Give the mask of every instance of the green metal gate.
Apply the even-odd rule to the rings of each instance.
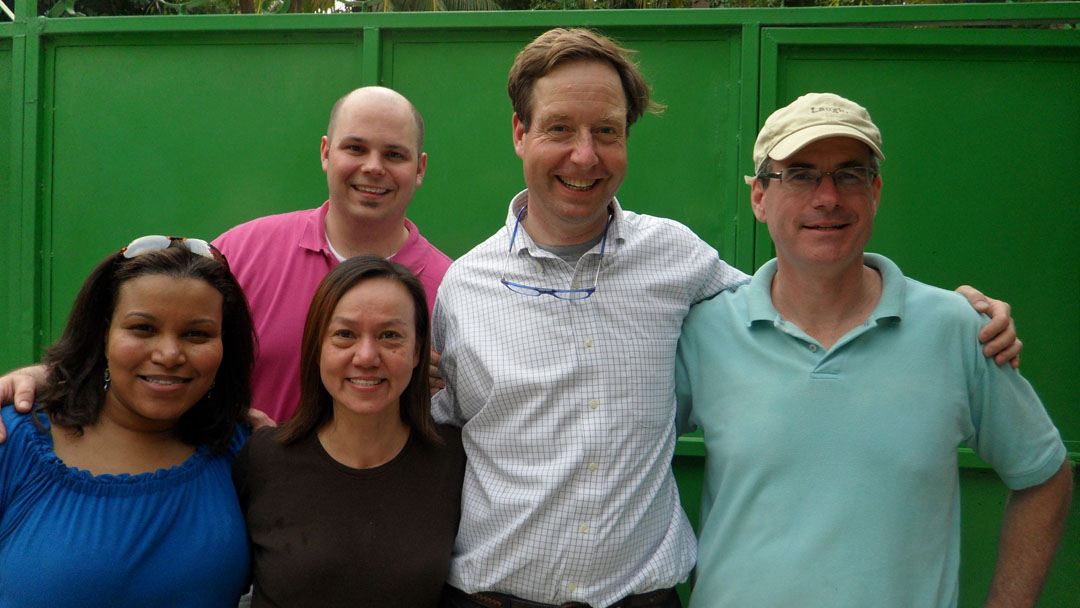
[[[428,173],[408,213],[430,240],[453,257],[462,254],[501,225],[509,198],[523,186],[519,161],[512,151],[506,76],[517,50],[538,33],[553,26],[593,26],[633,47],[667,112],[635,124],[629,146],[631,169],[619,195],[626,208],[682,220],[720,250],[722,257],[749,272],[773,255],[766,229],[755,224],[742,176],[752,172],[750,152],[757,129],[769,112],[808,90],[837,92],[867,105],[885,135],[884,193],[871,249],[893,257],[910,276],[945,288],[968,282],[1012,303],[1026,345],[1023,368],[1045,401],[1075,459],[1080,450],[1080,205],[1080,34],[1080,3],[857,7],[826,9],[758,9],[157,17],[51,19],[34,17],[34,3],[24,2],[13,21],[0,23],[0,100],[9,100],[0,127],[0,223],[8,227],[0,241],[0,336],[0,369],[29,363],[59,334],[76,289],[95,262],[138,234],[165,233],[212,237],[247,218],[319,205],[327,196],[317,150],[330,106],[343,92],[368,83],[394,87],[413,100],[427,120]],[[963,606],[980,605],[990,578],[1004,488],[975,457],[962,450],[964,509]],[[1043,602],[1048,606],[1075,606],[1080,593],[1080,518],[1074,515]],[[681,438],[675,463],[686,506],[694,518],[700,486],[700,440]]]

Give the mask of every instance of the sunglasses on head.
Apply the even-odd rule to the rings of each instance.
[[[228,267],[227,261],[224,255],[208,241],[193,238],[156,235],[148,235],[137,238],[120,250],[123,257],[130,259],[149,252],[165,250],[175,245],[182,246],[197,255],[218,261]]]

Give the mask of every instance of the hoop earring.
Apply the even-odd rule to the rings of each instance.
[[[104,373],[104,381],[103,392],[107,392],[109,388],[111,380],[111,375],[108,366],[107,364]]]

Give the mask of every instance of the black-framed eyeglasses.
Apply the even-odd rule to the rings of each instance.
[[[225,257],[217,248],[207,241],[193,238],[157,235],[147,235],[135,239],[119,251],[124,257],[130,259],[154,251],[160,251],[176,245],[180,245],[197,255],[218,261],[228,267],[228,263]]]
[[[508,251],[500,281],[504,285],[512,292],[527,296],[536,297],[543,295],[549,295],[555,298],[565,300],[583,300],[591,296],[596,290],[600,269],[602,265],[606,244],[607,234],[614,214],[609,213],[601,242],[600,257],[592,286],[587,288],[561,289],[548,288],[533,286],[512,282],[506,279],[506,270],[512,255],[514,241],[526,208],[522,207],[517,216]]]
[[[803,167],[789,167],[777,173],[761,173],[758,178],[779,180],[781,187],[791,190],[807,192],[816,190],[820,185],[824,176],[831,176],[835,187],[839,190],[854,191],[863,190],[869,188],[873,179],[877,176],[878,172],[871,167],[859,166],[837,168],[833,171],[823,172],[818,169]]]

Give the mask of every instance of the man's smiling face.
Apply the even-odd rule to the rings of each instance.
[[[406,100],[391,91],[363,89],[354,93],[344,101],[335,119],[332,133],[322,139],[321,152],[323,170],[327,175],[331,212],[336,216],[356,221],[377,222],[400,225],[403,221],[407,207],[422,180],[426,166],[426,155],[419,152],[419,129]]]
[[[603,232],[608,216],[607,207],[624,179],[627,170],[626,127],[627,102],[618,73],[609,63],[601,61],[580,60],[561,63],[535,83],[532,96],[532,123],[525,126],[515,113],[513,122],[515,151],[521,159],[528,192],[528,214],[525,225],[533,239],[544,244],[564,245],[584,242]]]
[[[882,183],[877,175],[865,188],[837,189],[832,176],[823,176],[820,185],[812,191],[796,191],[786,188],[777,180],[772,180],[768,188],[763,188],[760,178],[753,184],[752,199],[754,213],[758,220],[766,223],[778,256],[784,263],[810,267],[827,265],[842,269],[854,263],[861,264],[861,255],[871,235]],[[871,151],[865,144],[853,138],[833,137],[812,142],[782,161],[772,161],[770,172],[779,172],[788,167],[803,167],[829,172],[846,167],[865,167],[871,165]]]

